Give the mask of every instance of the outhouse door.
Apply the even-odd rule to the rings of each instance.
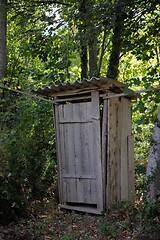
[[[58,154],[59,174],[60,207],[77,210],[94,213],[101,213],[103,210],[103,201],[102,178],[101,151],[100,117],[99,98],[99,93],[96,91],[91,93],[91,98],[84,102],[71,102],[69,103],[65,102],[56,106],[56,125]]]

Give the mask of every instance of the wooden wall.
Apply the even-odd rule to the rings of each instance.
[[[61,207],[75,209],[85,211],[100,213],[103,211],[102,176],[101,153],[100,113],[99,108],[99,92],[96,91],[91,93],[91,101],[86,102],[66,103],[56,106],[56,111],[57,145],[58,153],[60,188],[60,195]]]
[[[98,91],[93,91],[87,101],[83,101],[79,96],[78,102],[75,102],[75,95],[74,98],[74,102],[66,103],[64,97],[62,103],[55,106],[55,120],[57,144],[57,155],[59,170],[59,185],[60,207],[82,211],[96,213],[101,213],[107,209],[109,204],[124,200],[129,200],[134,192],[134,162],[133,137],[131,133],[131,102],[127,98],[121,97],[108,98],[103,100],[103,105],[102,116],[100,116],[100,97]],[[108,97],[114,93],[107,93]],[[71,101],[72,97],[70,94],[69,98]]]
[[[122,97],[120,98],[117,97],[108,99],[108,140],[107,163],[107,177],[106,202],[107,206],[111,203],[118,202],[116,201],[130,200],[135,190],[134,187],[134,144],[133,137],[131,131],[131,105],[130,101],[126,98]]]

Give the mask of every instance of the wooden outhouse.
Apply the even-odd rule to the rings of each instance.
[[[57,149],[58,177],[59,181],[59,196],[60,202],[59,206],[62,208],[100,214],[106,211],[109,204],[125,200],[129,200],[134,192],[134,147],[133,138],[131,130],[131,99],[123,95],[125,84],[106,78],[93,78],[81,82],[77,81],[73,83],[69,83],[40,88],[35,92],[53,98],[54,104],[55,122]]]

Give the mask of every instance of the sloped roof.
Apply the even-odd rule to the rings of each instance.
[[[82,81],[78,81],[66,83],[61,83],[58,85],[53,84],[49,86],[43,87],[36,90],[34,90],[34,92],[41,95],[50,96],[58,95],[58,93],[63,92],[69,92],[71,93],[72,91],[79,90],[83,91],[83,89],[88,90],[92,89],[103,90],[107,90],[107,89],[117,93],[121,93],[126,86],[124,84],[113,79],[103,77],[99,78],[96,78],[94,77],[89,80],[86,79]]]

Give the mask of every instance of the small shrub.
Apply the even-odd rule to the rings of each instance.
[[[63,235],[61,239],[64,240],[74,240],[73,236],[71,236],[73,235],[69,233],[64,235]]]
[[[2,115],[0,112],[0,119],[2,123],[0,130],[1,135],[0,142],[1,149],[0,150],[0,202],[3,207],[0,212],[0,219],[9,212],[11,216],[7,219],[14,219],[14,215],[22,213],[26,210],[29,203],[34,199],[42,200],[43,198],[48,197],[48,189],[54,181],[54,177],[56,174],[55,140],[53,127],[52,110],[50,106],[48,106],[41,102],[35,102],[30,99],[29,100],[22,97],[16,96],[16,98],[11,102],[7,100],[9,106]]]
[[[100,231],[103,237],[111,237],[109,238],[113,237],[111,238],[119,237],[121,234],[121,232],[118,225],[114,222],[115,223],[112,223],[107,220],[103,220],[100,225]]]

